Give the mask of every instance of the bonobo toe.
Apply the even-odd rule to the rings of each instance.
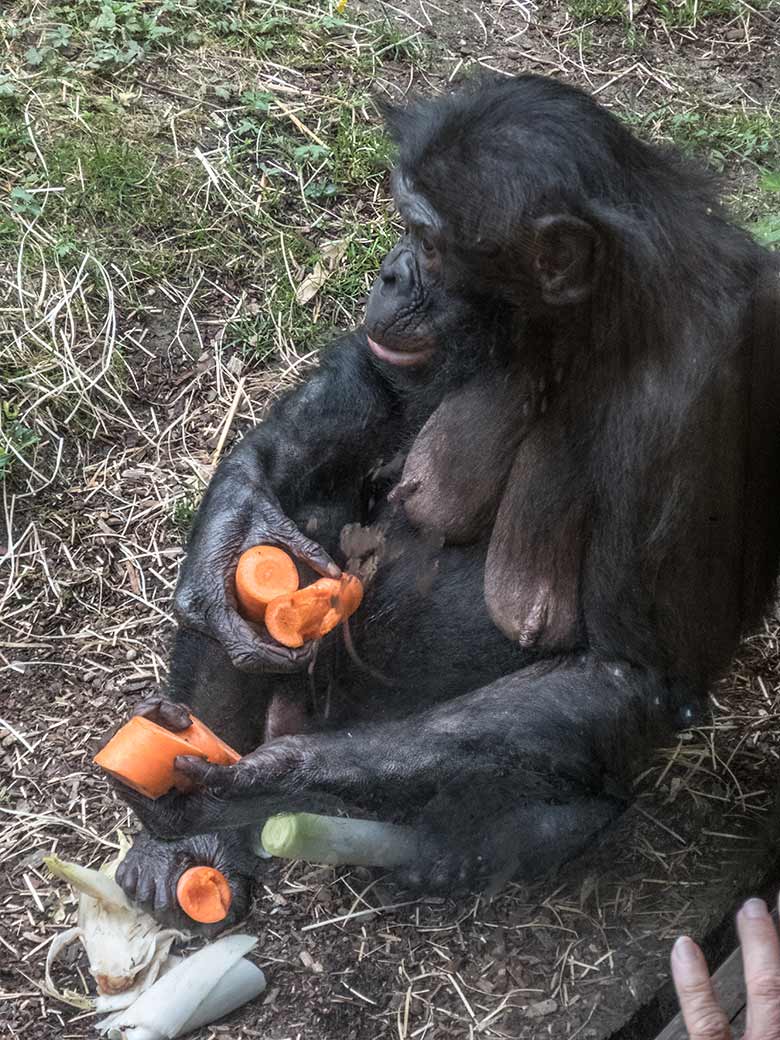
[[[251,888],[256,861],[237,835],[205,835],[177,841],[161,841],[141,831],[117,871],[116,880],[131,900],[165,926],[213,936],[245,917],[250,904]],[[223,921],[209,925],[198,924],[183,912],[178,905],[176,890],[179,879],[188,868],[201,865],[215,866],[228,879],[232,896],[229,913]]]
[[[420,854],[414,863],[398,871],[396,875],[398,882],[405,888],[417,894],[436,894],[456,896],[484,888],[488,880],[482,855],[475,851],[445,848],[437,840],[421,842]]]

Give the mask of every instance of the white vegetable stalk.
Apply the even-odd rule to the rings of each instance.
[[[261,846],[275,856],[332,865],[346,865],[394,868],[411,862],[417,854],[417,834],[412,828],[382,822],[322,816],[308,813],[287,814],[270,817],[263,828],[260,840]]]
[[[257,938],[247,935],[231,935],[218,940],[177,963],[129,1007],[103,1020],[97,1028],[111,1040],[173,1040],[228,1014],[265,991],[266,982],[263,973],[256,965],[244,959],[244,955],[257,946]]]
[[[153,984],[169,959],[170,948],[176,939],[185,937],[184,933],[171,929],[164,929],[151,917],[129,902],[113,876],[128,846],[124,845],[118,858],[107,864],[98,871],[60,860],[57,856],[46,857],[44,861],[52,874],[68,882],[73,890],[80,893],[77,926],[57,936],[49,948],[45,971],[45,988],[49,994],[75,1006],[106,1011],[129,1006],[145,988]],[[80,939],[85,948],[91,973],[97,985],[99,995],[96,1001],[72,991],[59,992],[52,981],[51,968],[68,945]]]

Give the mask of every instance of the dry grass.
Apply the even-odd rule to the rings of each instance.
[[[53,18],[39,2],[15,3],[14,13],[34,19],[21,38],[6,33],[0,85],[0,364],[3,494],[0,612],[0,901],[0,997],[9,1037],[87,1037],[91,1021],[41,995],[46,945],[69,921],[75,905],[41,868],[50,850],[85,863],[99,862],[134,823],[89,764],[95,739],[162,677],[183,530],[214,465],[238,431],[259,418],[270,399],[299,378],[313,358],[319,330],[349,324],[392,229],[387,212],[381,148],[369,133],[368,87],[399,97],[410,83],[439,89],[473,68],[559,73],[594,90],[602,100],[658,136],[687,136],[698,151],[726,150],[730,189],[746,221],[775,213],[776,196],[759,186],[773,159],[762,137],[780,88],[768,58],[777,9],[738,2],[715,19],[628,4],[618,18],[551,2],[352,4],[333,34],[319,24],[336,10],[264,1],[239,7],[239,20],[264,12],[292,23],[265,53],[238,32],[220,33],[199,14],[200,43],[171,36],[139,64],[108,76],[87,68],[96,43],[86,28],[59,65],[29,65],[24,53],[42,42]],[[389,883],[359,870],[337,872],[298,864],[271,867],[249,926],[258,930],[270,992],[264,1004],[201,1036],[427,1037],[605,1036],[665,978],[667,945],[684,928],[701,935],[760,874],[760,834],[772,806],[778,725],[777,627],[768,623],[718,692],[714,724],[684,736],[641,780],[639,804],[600,850],[552,883],[528,889],[512,884],[493,901],[408,903]],[[301,305],[295,294],[332,241],[347,241],[343,259],[313,299]],[[119,135],[131,144],[124,162],[91,148]],[[83,961],[67,981],[87,991]]]

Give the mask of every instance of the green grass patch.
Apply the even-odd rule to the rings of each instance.
[[[570,0],[568,5],[569,11],[573,19],[578,22],[585,22],[601,20],[628,19],[628,7],[625,0]]]
[[[748,12],[746,5],[737,0],[655,0],[658,17],[670,28],[696,27],[700,23],[714,19],[729,19]],[[751,0],[750,7],[760,10],[768,5],[771,0]]]
[[[759,166],[771,164],[780,158],[780,139],[777,132],[777,119],[765,112],[734,111],[730,112],[695,110],[681,112],[671,108],[663,108],[642,116],[626,116],[627,123],[645,136],[673,143],[685,154],[705,159],[715,168],[721,170],[736,163],[748,163]]]

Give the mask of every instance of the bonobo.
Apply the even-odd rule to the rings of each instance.
[[[382,263],[361,328],[336,340],[306,382],[279,401],[219,466],[196,517],[176,597],[179,618],[168,695],[139,709],[175,729],[187,724],[183,703],[246,756],[235,768],[178,760],[197,785],[195,793],[152,801],[122,790],[147,828],[119,873],[124,889],[159,914],[173,911],[176,879],[191,862],[210,862],[227,873],[234,888],[234,917],[243,912],[254,864],[245,838],[270,812],[335,804],[418,826],[420,857],[400,874],[402,884],[450,892],[514,873],[531,878],[577,853],[626,806],[641,756],[698,713],[745,630],[759,620],[773,590],[780,535],[779,279],[773,259],[724,215],[708,177],[672,153],[641,142],[582,91],[550,79],[531,75],[478,82],[450,96],[384,109],[399,155],[391,186],[405,233]],[[351,557],[368,579],[365,601],[350,626],[298,651],[277,646],[236,612],[232,574],[241,551],[256,543],[273,543],[292,553],[309,574],[338,574]]]

